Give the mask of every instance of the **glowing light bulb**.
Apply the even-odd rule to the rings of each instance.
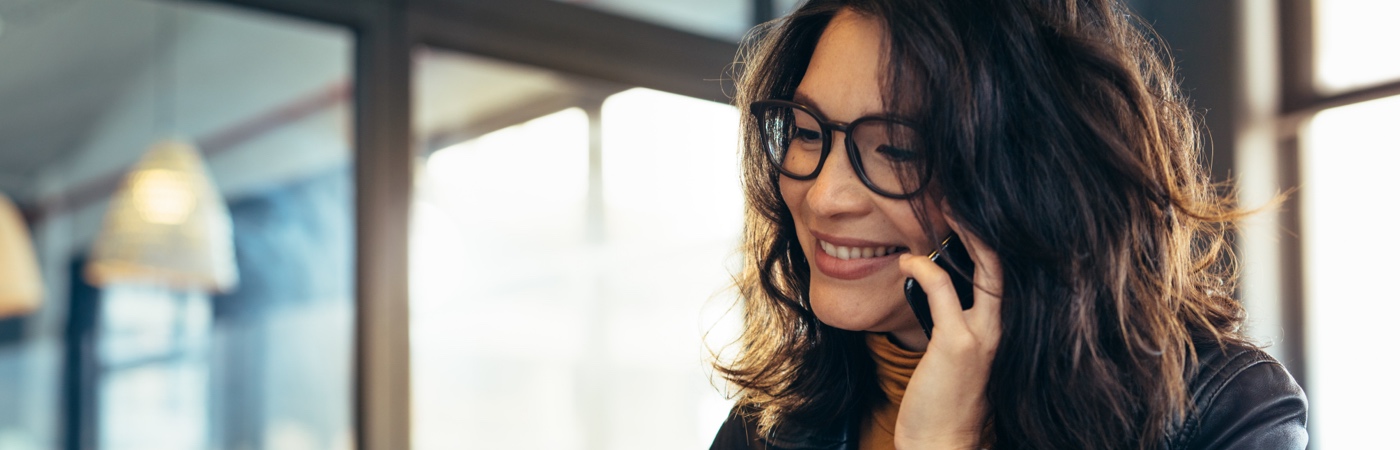
[[[135,176],[132,192],[134,203],[140,217],[148,223],[166,225],[177,225],[185,222],[196,204],[190,177],[182,173],[164,169],[150,169],[142,171]]]

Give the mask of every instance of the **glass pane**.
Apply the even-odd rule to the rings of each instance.
[[[572,3],[659,24],[689,32],[717,38],[728,41],[737,41],[752,26],[752,0],[670,0],[666,1],[644,0],[556,0],[568,3]]]
[[[144,289],[134,286],[116,286],[105,291],[101,302],[98,329],[101,334],[98,353],[100,364],[117,366],[155,359],[186,351],[188,347],[202,347],[208,334],[210,313],[207,295],[178,295],[165,289]]]
[[[175,450],[205,448],[209,445],[207,420],[209,371],[206,361],[197,359],[183,359],[157,364],[150,364],[113,371],[100,378],[99,420],[102,433],[99,439],[99,449],[126,449]]]
[[[1375,388],[1393,383],[1393,363],[1385,358],[1376,358],[1374,349],[1400,347],[1400,337],[1394,333],[1394,317],[1400,317],[1400,298],[1391,281],[1400,270],[1400,243],[1390,238],[1400,217],[1385,199],[1400,197],[1400,188],[1394,184],[1394,169],[1400,166],[1400,137],[1394,133],[1395,118],[1400,116],[1400,96],[1320,112],[1306,130],[1307,144],[1303,162],[1304,247],[1307,294],[1307,333],[1309,418],[1314,448],[1365,448],[1390,439],[1384,430],[1391,425],[1389,406],[1400,402],[1400,391]]]
[[[418,449],[456,449],[466,440],[481,448],[586,449],[706,448],[731,405],[706,379],[704,332],[716,348],[734,337],[737,317],[720,317],[735,298],[726,289],[743,219],[736,163],[737,111],[730,106],[649,90],[601,86],[542,69],[453,53],[426,51],[416,60],[415,101],[419,140],[429,145],[418,180],[411,243],[414,441]]]
[[[1314,4],[1317,84],[1320,89],[1331,92],[1368,86],[1387,81],[1400,80],[1400,52],[1400,14],[1400,2],[1381,0],[1314,0]]]
[[[352,100],[349,89],[353,37],[347,30],[208,2],[108,0],[92,2],[0,2],[0,181],[0,189],[26,212],[45,286],[44,304],[35,312],[0,323],[0,448],[21,450],[62,448],[141,449],[348,449],[352,432],[353,215]],[[153,256],[122,259],[131,273],[157,273],[159,259],[192,260],[212,252],[157,225],[211,237],[229,250],[218,265],[235,270],[238,281],[224,290],[207,289],[166,276],[97,283],[87,268],[116,243],[136,244],[113,229],[140,230],[151,239],[138,245]],[[172,137],[192,145],[157,169],[146,157]],[[169,174],[159,189],[145,190],[132,173]],[[149,220],[150,206],[187,208]],[[142,223],[108,220],[122,210]],[[191,181],[208,178],[209,188]]]

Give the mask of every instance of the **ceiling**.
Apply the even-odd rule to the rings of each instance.
[[[88,130],[93,128],[104,112],[104,106],[114,102],[155,54],[155,3],[134,1],[0,0],[0,20],[4,21],[0,35],[0,74],[0,190],[14,191],[39,169],[78,148]]]
[[[350,79],[351,35],[344,30],[222,5],[188,2],[175,4],[151,0],[0,0],[0,101],[0,191],[21,200],[51,197],[54,192],[39,192],[37,176],[57,168],[70,178],[101,179],[123,172],[155,137],[172,128],[192,139],[217,134],[276,112]],[[598,86],[542,69],[444,51],[422,50],[417,55],[415,77],[415,130],[421,138],[451,134],[472,124],[498,122],[512,111],[534,111]]]

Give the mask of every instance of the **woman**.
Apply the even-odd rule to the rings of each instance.
[[[765,26],[743,54],[737,101],[745,111],[743,162],[748,209],[746,236],[747,268],[739,279],[745,325],[739,357],[715,366],[735,387],[739,403],[713,443],[713,449],[1124,449],[1305,448],[1306,398],[1286,370],[1244,339],[1225,231],[1241,214],[1215,193],[1200,165],[1196,126],[1166,64],[1119,5],[1109,0],[811,0],[790,16]],[[926,258],[951,235],[959,236],[968,250],[963,270],[948,271]],[[931,312],[932,335],[925,334],[903,291],[906,277],[918,281]],[[953,285],[966,276],[976,285],[966,310]]]

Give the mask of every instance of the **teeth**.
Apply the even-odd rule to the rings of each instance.
[[[846,260],[857,258],[866,258],[881,257],[895,252],[902,248],[893,246],[875,247],[851,247],[837,246],[824,241],[818,241],[821,248],[824,252],[839,259]]]

